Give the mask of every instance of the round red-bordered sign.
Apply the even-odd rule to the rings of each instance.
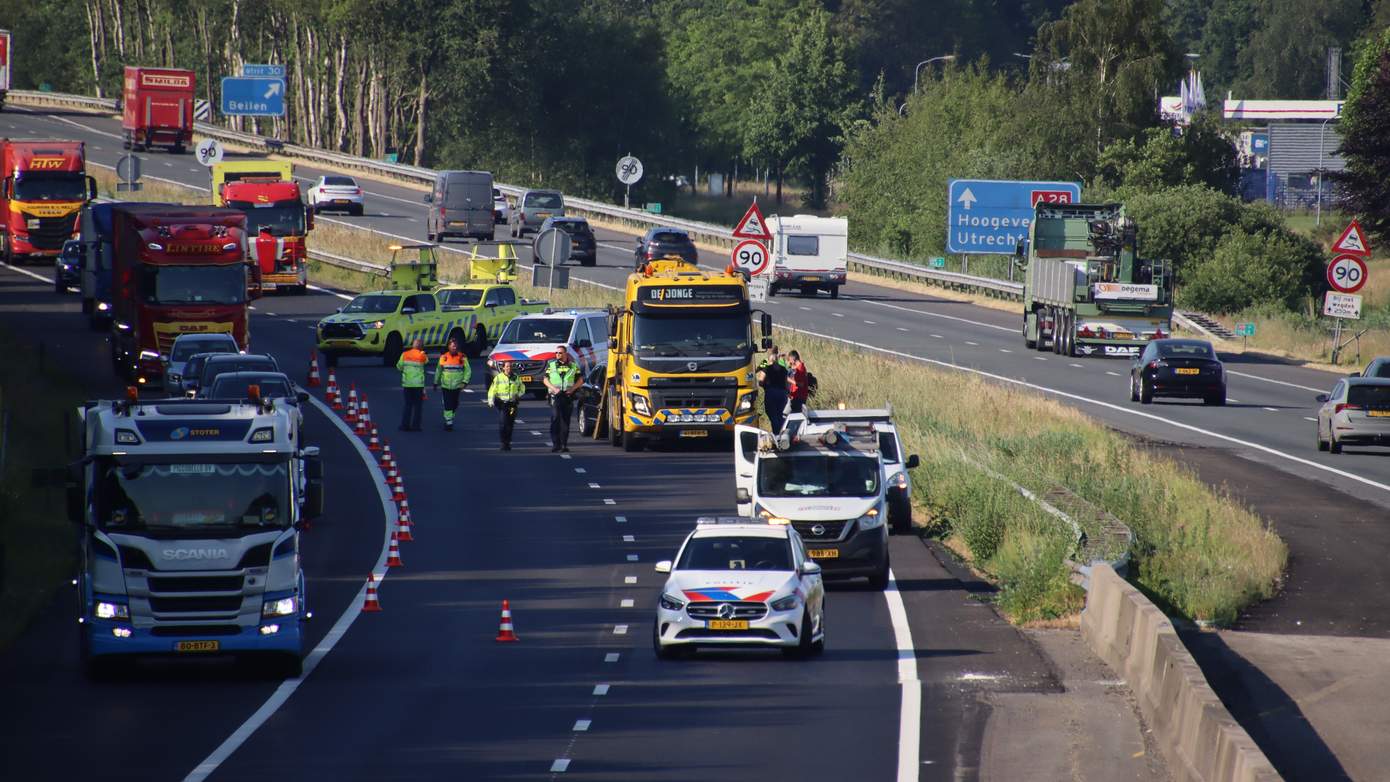
[[[759,240],[744,240],[734,247],[730,257],[735,267],[751,276],[756,276],[765,270],[769,261],[769,255],[767,249]]]
[[[1333,290],[1343,293],[1354,293],[1360,290],[1365,284],[1368,274],[1368,270],[1364,260],[1357,256],[1349,254],[1342,254],[1335,257],[1328,265],[1326,271],[1326,280]]]

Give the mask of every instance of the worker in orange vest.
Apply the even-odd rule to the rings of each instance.
[[[461,391],[471,380],[471,370],[467,356],[460,351],[457,340],[451,339],[448,344],[448,350],[440,356],[435,373],[434,382],[435,388],[442,391],[443,414],[445,430],[453,431],[455,417]]]
[[[421,422],[425,385],[425,375],[428,358],[423,349],[423,342],[419,337],[412,341],[411,348],[402,353],[396,365],[401,374],[401,382],[404,400],[402,419],[400,427],[401,431],[421,431]]]

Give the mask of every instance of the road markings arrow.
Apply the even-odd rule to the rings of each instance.
[[[962,204],[965,210],[970,210],[974,202],[978,200],[969,187],[967,187],[958,198],[957,201]]]
[[[264,96],[265,99],[268,99],[275,95],[279,94],[281,90],[281,82],[275,81],[270,83]]]

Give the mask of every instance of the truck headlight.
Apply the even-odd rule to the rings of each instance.
[[[269,618],[289,616],[297,612],[297,599],[293,596],[274,600],[265,601],[263,605],[263,618]]]
[[[756,392],[751,392],[743,395],[739,400],[737,407],[737,413],[745,413],[753,409]]]
[[[139,359],[143,360],[154,361],[161,359],[161,356],[158,352],[146,350],[141,350],[139,354]]]
[[[789,524],[790,520],[786,518],[777,516],[769,510],[755,503],[753,515],[754,517],[765,521],[770,524]]]
[[[668,594],[663,593],[659,599],[659,604],[662,609],[673,611],[678,611],[683,609],[686,603]]]
[[[884,522],[884,518],[877,508],[872,508],[859,518],[858,521],[860,528],[865,530],[874,529],[882,526]]]
[[[800,606],[800,598],[797,594],[792,594],[772,602],[771,605],[772,610],[779,611],[788,611],[796,609]]]
[[[109,620],[129,620],[129,609],[127,604],[114,603],[110,602],[96,602],[94,609],[94,614],[96,618]]]
[[[651,416],[651,408],[646,398],[635,393],[629,393],[632,409],[640,415],[647,416]]]

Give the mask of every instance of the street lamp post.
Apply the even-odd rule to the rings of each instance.
[[[1324,163],[1325,137],[1325,131],[1327,124],[1336,119],[1335,115],[1321,123],[1319,143],[1319,156],[1317,170],[1317,182],[1315,226],[1320,227],[1323,183],[1324,177],[1323,167]]]
[[[913,93],[917,93],[920,69],[925,65],[940,61],[952,61],[956,59],[955,55],[945,55],[927,59],[918,63],[914,69],[914,84]]]

